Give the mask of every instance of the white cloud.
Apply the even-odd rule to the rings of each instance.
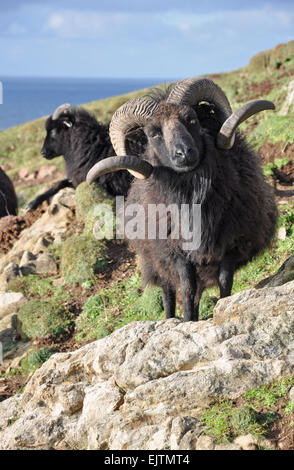
[[[242,10],[216,11],[215,13],[193,14],[180,13],[175,11],[167,12],[162,18],[164,23],[177,29],[182,33],[188,35],[192,33],[207,31],[207,33],[215,33],[222,31],[229,36],[233,37],[239,29],[249,31],[259,27],[259,31],[278,30],[282,30],[285,28],[293,28],[294,24],[294,16],[292,12],[270,6],[265,6],[261,8]]]
[[[92,11],[82,12],[84,11],[62,10],[51,13],[43,29],[44,32],[50,32],[64,38],[100,38],[115,31],[116,28],[124,24],[128,20],[128,16],[123,14],[115,14],[99,13]]]

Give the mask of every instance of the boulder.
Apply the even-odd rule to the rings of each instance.
[[[200,421],[201,414],[212,398],[227,398],[236,399],[248,390],[294,374],[294,311],[293,306],[294,280],[284,285],[273,288],[250,289],[218,302],[216,306],[214,320],[184,323],[179,318],[155,322],[136,322],[129,324],[105,338],[88,344],[73,352],[55,354],[37,370],[28,383],[21,397],[5,400],[0,405],[0,449],[144,449],[148,450],[217,448],[224,451],[254,446],[245,438],[228,445],[216,445],[212,439],[204,438],[204,424]]]
[[[2,289],[6,288],[8,283],[20,275],[24,275],[32,273],[49,273],[51,274],[56,272],[56,265],[52,256],[47,253],[49,246],[53,243],[59,243],[64,235],[68,230],[70,223],[74,220],[75,206],[75,191],[71,188],[66,188],[54,196],[50,205],[45,213],[32,225],[22,231],[18,240],[14,243],[13,247],[6,255],[0,256],[0,286]],[[28,262],[35,256],[33,263]],[[37,267],[30,264],[39,265]]]

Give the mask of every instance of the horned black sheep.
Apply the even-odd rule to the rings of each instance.
[[[129,240],[140,257],[144,282],[162,286],[166,318],[175,317],[176,290],[180,285],[185,321],[197,320],[199,303],[203,290],[216,283],[220,289],[220,297],[230,296],[235,271],[269,246],[275,232],[277,212],[272,190],[266,182],[257,156],[237,130],[239,124],[253,114],[266,109],[275,109],[272,102],[258,100],[247,104],[233,113],[226,95],[215,83],[207,79],[189,79],[178,83],[164,95],[152,96],[130,101],[124,105],[114,114],[110,127],[110,134],[117,156],[96,165],[90,172],[87,179],[90,184],[102,173],[112,169],[123,168],[144,179],[134,179],[124,209],[138,203],[144,208],[147,219],[147,205],[154,204],[175,205],[179,208],[184,204],[188,204],[192,211],[192,204],[201,204],[201,245],[195,249],[183,249],[185,240],[181,233],[178,239],[172,239],[171,217],[168,220],[167,239],[148,239],[147,234],[141,239]],[[138,136],[143,132],[147,139],[146,150],[140,159],[127,154],[125,139],[134,129]]]
[[[0,217],[4,217],[10,215],[17,215],[18,208],[18,204],[16,195],[13,184],[5,172],[0,168]]]
[[[76,107],[65,104],[58,107],[54,112],[47,120],[45,126],[47,131],[41,154],[45,159],[50,160],[63,154],[66,167],[66,179],[63,179],[47,191],[38,196],[28,204],[27,209],[32,210],[36,209],[43,201],[48,199],[54,195],[60,190],[66,187],[71,187],[75,188],[82,182],[86,180],[86,176],[90,168],[97,162],[111,155],[113,155],[114,151],[109,138],[109,124],[102,124],[96,120],[96,118],[84,109],[80,107]],[[120,195],[126,196],[133,178],[129,173],[121,171],[115,174],[109,174],[99,177],[99,183],[111,196]],[[133,144],[129,140],[129,147],[132,153],[138,154],[136,148],[137,144]]]

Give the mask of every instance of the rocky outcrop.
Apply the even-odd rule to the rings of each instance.
[[[98,341],[89,344],[74,352],[55,354],[35,373],[27,385],[23,394],[6,400],[0,404],[0,449],[7,449],[174,449],[218,448],[212,439],[206,439],[203,434],[204,426],[200,419],[201,411],[211,397],[237,398],[249,389],[294,374],[294,280],[281,287],[245,290],[231,297],[219,301],[216,307],[214,320],[186,323],[176,319],[154,322],[134,322]],[[242,448],[240,442],[235,442],[232,446],[236,449]]]
[[[2,352],[12,343],[15,332],[12,326],[12,320],[13,316],[17,313],[19,308],[26,302],[26,300],[22,293],[8,292],[0,292],[0,342],[2,345]],[[1,364],[1,357],[0,362]]]
[[[68,188],[55,195],[48,209],[33,225],[22,232],[20,238],[15,243],[12,249],[7,254],[0,257],[0,290],[4,290],[7,286],[7,283],[18,276],[34,273],[45,273],[54,274],[56,271],[56,265],[52,256],[47,253],[49,246],[53,243],[59,243],[64,235],[68,230],[70,223],[74,220],[75,202],[75,193],[73,189]]]
[[[292,80],[288,85],[287,96],[285,101],[279,113],[280,115],[284,116],[288,114],[292,109],[293,112],[294,94],[294,80]]]
[[[280,286],[284,284],[293,280],[294,280],[294,255],[292,255],[284,262],[280,268],[277,273],[261,281],[257,286],[257,288],[266,286],[269,287],[273,287]]]

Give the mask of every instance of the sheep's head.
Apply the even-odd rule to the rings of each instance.
[[[71,105],[67,104],[63,104],[56,109],[51,116],[47,119],[45,127],[46,127],[46,135],[43,146],[41,152],[43,157],[49,160],[59,156],[64,155],[66,146],[68,141],[68,134],[69,130],[73,125],[73,118],[70,112]]]
[[[149,119],[144,127],[144,132],[148,141],[148,149],[146,153],[148,159],[153,165],[170,167],[179,173],[189,171],[195,168],[199,163],[202,150],[201,128],[196,113],[190,106],[184,105],[180,106],[163,101],[160,104],[153,117]]]
[[[134,176],[145,179],[149,177],[153,169],[152,165],[172,167],[178,173],[189,171],[197,167],[201,158],[202,148],[202,140],[201,135],[203,131],[198,120],[195,110],[200,103],[205,102],[214,106],[220,119],[220,128],[217,134],[215,145],[221,149],[229,149],[233,147],[237,128],[242,122],[257,112],[268,109],[274,109],[273,103],[263,100],[256,100],[243,106],[233,113],[229,101],[221,88],[209,79],[188,79],[177,83],[173,88],[165,100],[160,101],[150,97],[131,100],[118,109],[113,116],[110,126],[110,137],[117,156],[101,161],[90,170],[86,181],[90,183],[103,174],[121,169],[128,169]],[[143,130],[148,141],[147,155],[152,157],[147,161],[131,156],[127,156],[126,137],[139,129]],[[151,147],[152,152],[148,152]]]

